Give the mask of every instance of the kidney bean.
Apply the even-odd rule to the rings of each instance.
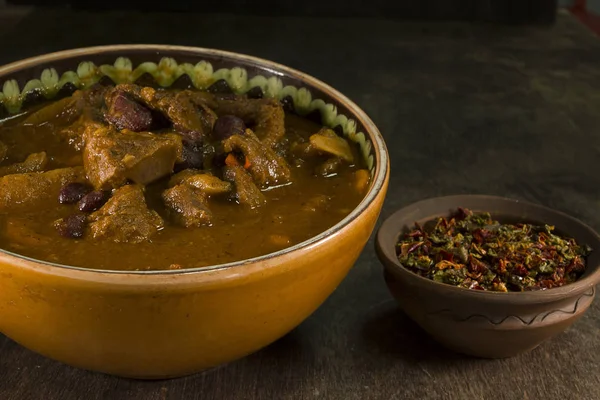
[[[84,196],[79,202],[78,207],[80,211],[85,212],[90,212],[98,210],[101,207],[108,201],[111,195],[110,191],[93,191]]]
[[[150,109],[139,103],[129,98],[125,93],[115,92],[111,99],[108,111],[105,116],[107,120],[119,130],[126,129],[136,132],[139,132],[149,130],[153,125],[153,114]]]
[[[180,168],[183,169],[189,168],[198,169],[202,169],[204,160],[204,155],[201,141],[192,141],[183,139],[183,162]]]
[[[84,183],[73,182],[65,185],[60,190],[58,199],[59,203],[64,204],[72,204],[77,202],[87,194],[94,189],[89,185]]]
[[[242,119],[236,116],[232,115],[224,115],[218,118],[213,128],[213,133],[215,138],[220,140],[224,140],[236,134],[243,135],[246,129],[246,125]]]

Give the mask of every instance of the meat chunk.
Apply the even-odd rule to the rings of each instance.
[[[152,109],[160,112],[166,116],[172,123],[174,128],[189,140],[197,141],[203,138],[210,133],[217,119],[217,115],[211,108],[212,96],[206,93],[187,90],[176,92],[162,91],[147,87],[142,87],[132,84],[123,84],[116,87],[119,90],[130,95],[135,99],[145,104]]]
[[[239,204],[254,208],[260,207],[266,203],[266,198],[256,185],[251,177],[242,166],[226,166],[223,170],[224,179],[234,184],[235,188],[234,197]]]
[[[285,133],[285,114],[282,106],[277,100],[269,98],[257,99],[249,99],[242,96],[226,97],[216,98],[216,106],[215,111],[220,115],[234,115],[242,119],[246,124],[254,126],[255,133],[265,146],[272,148],[281,140]]]
[[[105,115],[106,120],[119,130],[126,129],[136,132],[147,131],[151,129],[153,125],[153,115],[151,110],[138,102],[130,98],[127,94],[118,89],[114,89],[106,93],[105,98],[106,105],[108,110]]]
[[[82,111],[83,104],[80,100],[81,92],[76,92],[73,96],[67,97],[52,103],[32,113],[23,121],[23,125],[28,126],[38,126],[50,123],[56,120],[60,120],[67,124],[72,123],[78,118]]]
[[[208,206],[208,199],[213,196],[229,193],[232,189],[232,184],[207,173],[202,173],[196,170],[189,169],[181,172],[173,176],[169,183],[172,187],[163,192],[163,200],[173,218],[177,223],[186,227],[197,227],[211,224],[212,216]]]
[[[171,134],[156,135],[144,132],[137,133],[128,131],[118,132],[111,128],[92,126],[84,134],[85,144],[83,156],[85,169],[91,183],[98,189],[105,189],[116,188],[123,185],[129,180],[139,184],[147,184],[172,173],[176,161],[181,158],[182,146],[181,138],[177,135]]]
[[[98,122],[102,120],[101,110],[104,102],[103,97],[107,87],[101,86],[96,86],[86,90],[78,90],[71,96],[52,103],[46,107],[42,108],[28,116],[24,123],[25,126],[37,126],[49,124],[53,124],[58,135],[66,141],[76,149],[81,150],[83,146],[83,134],[87,122],[94,121]]]
[[[170,215],[176,223],[185,227],[198,227],[206,225],[211,225],[212,221],[212,214],[208,208],[207,199],[191,187],[185,184],[180,184],[164,191],[162,195],[163,200],[168,210]]]
[[[193,91],[171,92],[164,92],[159,96],[149,88],[145,88],[144,94],[144,98],[153,99],[150,104],[156,104],[156,108],[164,113],[172,123],[174,128],[189,140],[197,141],[207,136],[211,131],[217,119],[216,113],[202,101],[198,101],[198,98]]]
[[[248,170],[259,187],[265,188],[272,185],[278,185],[288,183],[291,178],[291,173],[286,161],[269,147],[262,144],[254,134],[248,129],[245,135],[234,135],[223,141],[223,147],[226,152],[242,152],[250,164]]]
[[[93,213],[89,217],[90,223],[89,228],[92,237],[96,239],[104,239],[113,241],[119,243],[139,243],[150,240],[164,225],[162,218],[153,210],[148,209],[145,200],[142,186],[138,185],[127,185],[115,191],[111,199],[99,210]]]
[[[48,158],[46,152],[42,152],[38,153],[34,153],[30,155],[22,162],[3,167],[0,167],[0,176],[5,176],[5,175],[26,173],[37,172],[43,171],[46,167],[48,162]]]
[[[86,182],[84,168],[78,167],[58,169],[45,172],[28,173],[7,175],[0,178],[0,212],[17,212],[46,204],[55,204],[57,196],[61,188],[68,183],[73,182]]]

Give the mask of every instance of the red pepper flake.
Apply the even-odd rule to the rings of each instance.
[[[502,224],[492,219],[489,213],[480,213],[476,214],[469,210],[460,208],[452,219],[439,218],[433,229],[426,231],[416,223],[414,229],[402,236],[398,244],[398,258],[402,265],[413,272],[436,281],[475,290],[505,291],[520,291],[543,290],[561,286],[574,282],[585,272],[586,258],[592,250],[587,246],[577,244],[573,238],[564,238],[554,233],[554,226],[537,226],[523,223],[515,224]]]
[[[514,267],[512,272],[517,275],[522,277],[527,276],[529,272],[528,272],[527,268],[522,265],[523,264],[519,264]]]
[[[239,162],[233,153],[229,153],[226,158],[225,160],[225,164],[231,167],[240,165],[239,164]]]

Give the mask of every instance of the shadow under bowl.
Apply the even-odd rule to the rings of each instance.
[[[600,280],[600,236],[584,223],[563,213],[535,204],[504,198],[480,195],[458,195],[430,199],[418,202],[399,210],[384,221],[377,234],[376,249],[378,256],[384,267],[384,277],[390,291],[407,314],[435,339],[448,348],[461,353],[486,358],[501,358],[510,357],[531,350],[546,340],[562,332],[582,316],[591,304],[595,296],[595,286]],[[587,267],[583,276],[575,282],[562,287],[539,291],[502,293],[473,290],[441,283],[419,276],[401,265],[396,254],[396,244],[401,234],[412,228],[415,222],[422,224],[440,217],[449,217],[459,206],[477,212],[488,212],[501,223],[514,223],[519,222],[554,225],[557,233],[575,239],[578,243],[590,245],[594,250],[587,259]]]

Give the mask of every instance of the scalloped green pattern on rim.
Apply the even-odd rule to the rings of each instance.
[[[319,99],[313,99],[309,90],[289,85],[283,86],[281,79],[275,76],[268,78],[259,74],[249,79],[246,69],[239,67],[218,69],[214,71],[212,64],[206,61],[201,61],[196,64],[184,63],[178,64],[173,58],[163,57],[159,63],[145,62],[134,68],[130,58],[118,57],[113,66],[106,64],[98,66],[89,61],[81,62],[76,71],[66,71],[60,76],[54,68],[45,69],[42,73],[40,79],[32,79],[20,90],[18,83],[14,80],[5,81],[0,94],[0,105],[4,106],[9,113],[14,114],[20,111],[26,95],[37,90],[47,99],[53,99],[63,86],[69,83],[80,89],[92,86],[105,76],[117,83],[132,83],[145,74],[151,75],[160,87],[169,87],[183,75],[187,75],[195,88],[202,90],[206,89],[215,82],[224,79],[235,93],[243,94],[256,87],[260,87],[266,97],[276,98],[280,100],[288,96],[292,97],[295,110],[300,116],[319,109],[323,125],[332,128],[340,125],[346,137],[359,145],[366,164],[372,176],[374,172],[374,158],[372,154],[372,142],[361,132],[357,132],[356,122],[337,112],[336,106]]]

